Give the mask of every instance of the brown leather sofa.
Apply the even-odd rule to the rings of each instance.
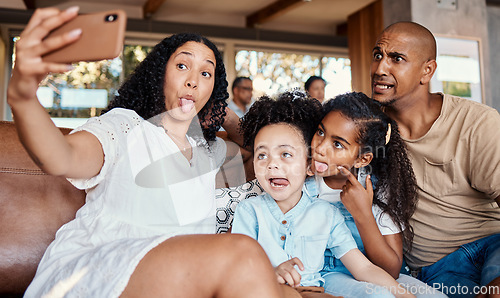
[[[22,295],[34,276],[39,262],[44,252],[55,236],[56,231],[65,223],[73,219],[77,210],[85,203],[85,192],[75,188],[64,178],[46,175],[36,166],[20,143],[14,124],[10,122],[0,121],[0,297],[18,297]],[[70,129],[61,129],[64,133],[68,133]]]

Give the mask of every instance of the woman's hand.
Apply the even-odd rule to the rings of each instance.
[[[23,100],[33,100],[36,96],[36,91],[40,82],[49,72],[60,73],[70,70],[72,66],[66,64],[46,62],[42,61],[42,56],[54,50],[65,46],[79,39],[81,35],[81,29],[76,29],[64,35],[57,37],[45,38],[49,32],[76,17],[78,13],[78,7],[73,7],[63,11],[53,8],[47,8],[37,9],[31,18],[16,44],[16,59],[8,89],[8,98],[11,105]]]
[[[282,263],[275,268],[275,272],[277,276],[278,281],[281,285],[286,283],[292,287],[296,287],[300,286],[301,275],[297,271],[294,267],[296,264],[302,272],[304,270],[304,266],[302,262],[296,257]]]
[[[339,166],[338,168],[343,175],[347,177],[346,184],[342,187],[342,191],[340,195],[342,202],[346,208],[351,214],[355,220],[360,220],[358,219],[369,217],[373,218],[372,208],[373,200],[373,188],[370,175],[366,177],[366,188],[362,186],[362,185],[357,179],[350,171],[343,167]]]

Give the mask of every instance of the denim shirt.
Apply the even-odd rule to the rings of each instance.
[[[323,267],[325,249],[330,251],[338,259],[350,250],[356,247],[355,241],[345,223],[341,213],[326,201],[312,198],[303,192],[301,199],[294,207],[285,214],[281,210],[273,198],[265,193],[256,197],[241,201],[236,208],[232,229],[232,233],[239,233],[247,235],[257,240],[266,252],[273,266],[277,266],[294,257],[300,258],[306,270],[301,271],[296,267],[297,271],[301,274],[301,286],[321,286],[325,283],[320,273]]]

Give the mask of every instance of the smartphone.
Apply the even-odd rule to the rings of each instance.
[[[114,10],[108,11],[79,15],[70,21],[50,32],[47,38],[67,33],[75,29],[80,28],[82,33],[79,39],[73,43],[42,56],[42,60],[47,62],[70,63],[84,61],[89,62],[115,58],[120,55],[123,48],[124,37],[127,19],[126,14],[123,10]]]

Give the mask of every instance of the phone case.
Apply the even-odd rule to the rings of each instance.
[[[82,29],[81,37],[75,42],[62,48],[58,49],[43,56],[42,60],[49,62],[70,63],[82,61],[97,61],[105,59],[113,59],[120,55],[123,47],[124,37],[127,17],[123,10],[113,10],[102,12],[80,15],[74,19],[49,33],[46,38],[66,33],[78,28]]]

